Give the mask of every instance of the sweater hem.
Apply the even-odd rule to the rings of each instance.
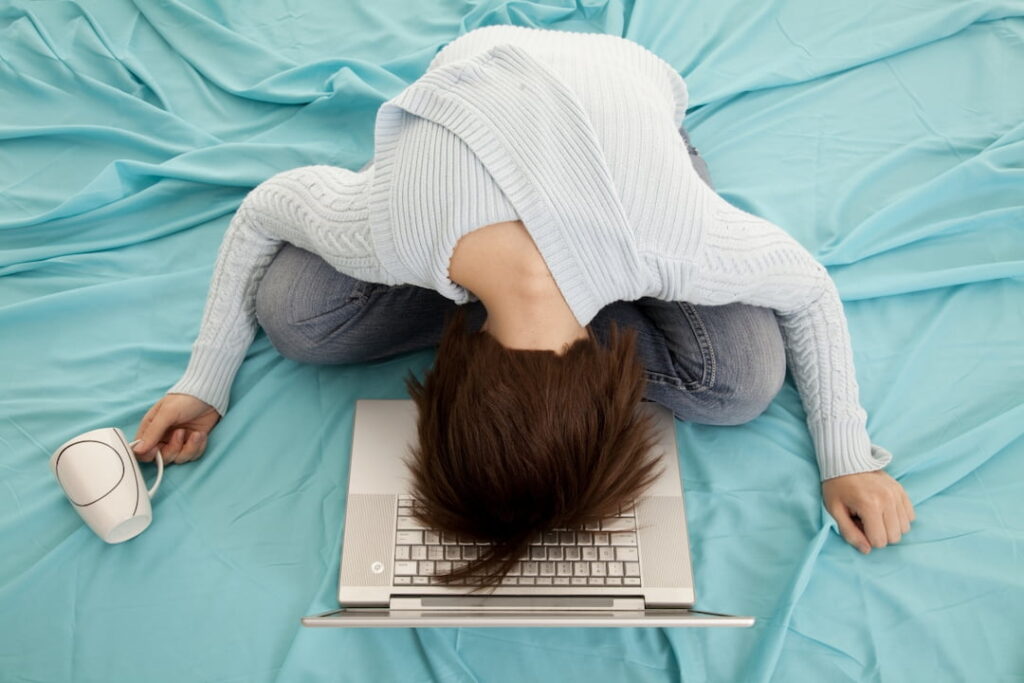
[[[872,444],[863,422],[855,420],[813,423],[809,425],[811,437],[814,443],[822,481],[844,475],[882,469],[892,461],[892,454],[882,447]]]
[[[240,353],[226,351],[216,348],[195,344],[185,372],[176,384],[165,393],[178,393],[190,395],[203,401],[210,405],[223,417],[226,413],[229,403],[230,391],[233,380],[245,356],[245,349]]]

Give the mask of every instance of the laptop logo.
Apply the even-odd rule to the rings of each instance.
[[[370,566],[372,573],[379,574],[383,572],[384,568],[383,564],[379,561],[374,561]]]

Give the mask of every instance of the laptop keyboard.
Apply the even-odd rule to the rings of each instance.
[[[500,585],[557,586],[640,586],[640,570],[634,510],[630,507],[621,510],[615,517],[587,524],[579,529],[555,529],[541,534],[532,541],[527,551],[502,580]],[[487,543],[477,543],[454,534],[424,528],[411,514],[414,504],[413,496],[399,496],[396,536],[394,575],[394,585],[422,585],[439,584],[434,575],[447,573],[477,558]],[[447,585],[476,585],[471,576]]]

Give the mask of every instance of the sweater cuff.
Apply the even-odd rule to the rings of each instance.
[[[191,358],[184,374],[166,393],[178,393],[191,395],[209,404],[223,417],[229,404],[230,391],[233,380],[245,356],[245,349],[238,351],[231,351],[219,348],[203,346],[196,344],[193,348]]]
[[[844,475],[882,469],[891,462],[892,454],[882,447],[872,444],[862,421],[856,420],[845,421],[839,420],[828,422],[818,422],[809,424],[810,432],[814,445],[820,472],[821,481]]]

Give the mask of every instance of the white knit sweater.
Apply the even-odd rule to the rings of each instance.
[[[689,100],[684,81],[666,62],[635,42],[616,36],[494,25],[465,34],[439,51],[424,75],[377,111],[374,160],[360,172],[324,165],[301,167],[273,175],[249,193],[232,219],[219,252],[200,329],[185,375],[168,391],[196,396],[225,414],[232,381],[255,334],[254,296],[261,276],[284,241],[319,254],[336,269],[362,281],[430,287],[461,305],[478,299],[448,278],[448,262],[459,238],[477,228],[500,221],[522,220],[580,325],[587,325],[606,304],[649,297],[711,306],[739,302],[775,309],[784,336],[788,362],[803,401],[822,479],[883,468],[892,455],[870,441],[858,393],[848,330],[839,295],[827,272],[804,247],[777,226],[729,204],[699,179],[679,132]]]

